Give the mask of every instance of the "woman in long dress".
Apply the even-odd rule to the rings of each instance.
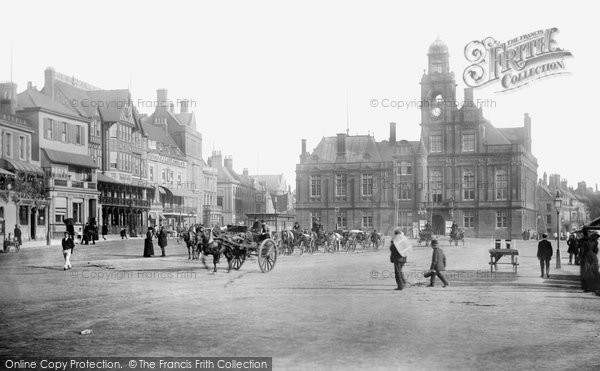
[[[152,227],[148,227],[148,231],[147,231],[145,240],[144,241],[144,257],[150,257],[154,255],[154,251],[152,239],[153,238]]]

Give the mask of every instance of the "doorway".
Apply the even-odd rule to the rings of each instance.
[[[36,225],[37,223],[36,218],[37,208],[31,208],[30,219],[30,238],[31,240],[35,240],[36,234]]]
[[[437,235],[444,235],[445,233],[445,223],[444,218],[440,215],[433,215],[432,219],[432,223],[433,233]]]

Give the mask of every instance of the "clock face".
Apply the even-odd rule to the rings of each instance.
[[[431,111],[431,116],[436,119],[440,117],[442,112],[440,107],[434,107]]]

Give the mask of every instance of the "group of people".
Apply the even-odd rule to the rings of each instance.
[[[144,241],[144,246],[143,257],[150,257],[154,256],[154,249],[153,240],[155,237],[158,241],[158,244],[161,249],[161,258],[166,256],[167,237],[167,233],[164,227],[165,226],[161,226],[157,233],[154,227],[149,227]]]
[[[595,292],[600,291],[600,275],[598,259],[597,255],[598,251],[598,241],[599,235],[595,232],[585,228],[581,232],[581,237],[577,238],[572,233],[567,241],[569,257],[569,264],[575,264],[580,265],[581,288],[586,292],[590,291]],[[549,278],[549,267],[553,252],[552,244],[548,239],[548,235],[544,233],[541,240],[538,244],[538,249],[537,256],[540,262],[541,277]]]
[[[395,290],[403,290],[406,284],[406,282],[402,272],[403,267],[406,263],[409,254],[412,250],[412,246],[408,240],[404,235],[401,229],[397,228],[394,232],[394,236],[390,244],[390,261],[394,264],[395,278],[397,286]],[[446,269],[446,258],[444,252],[439,246],[438,240],[431,240],[431,245],[433,252],[429,271],[424,276],[431,279],[428,287],[434,287],[436,278],[437,277],[442,281],[443,287],[447,287],[449,284],[445,276],[444,272]]]

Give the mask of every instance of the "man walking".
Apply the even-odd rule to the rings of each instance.
[[[62,242],[63,256],[65,261],[63,270],[71,269],[72,267],[70,262],[70,258],[73,252],[74,247],[74,243],[73,240],[68,232],[64,232],[64,237],[61,242]]]
[[[542,236],[543,239],[538,243],[538,247],[537,256],[540,262],[541,273],[541,277],[544,278],[544,266],[546,270],[546,278],[550,278],[549,275],[549,270],[550,262],[553,252],[551,243],[547,240],[548,236],[545,232]]]
[[[430,283],[427,287],[434,287],[435,281],[435,276],[439,277],[442,282],[444,287],[448,286],[448,282],[445,277],[443,272],[445,271],[446,263],[446,258],[444,252],[439,247],[438,241],[434,239],[431,242],[431,246],[433,250],[432,259],[429,273],[424,276],[430,277]]]
[[[394,290],[403,290],[406,283],[402,271],[403,267],[407,260],[407,256],[410,249],[412,248],[408,242],[408,240],[404,237],[400,228],[396,228],[394,232],[394,237],[391,242],[390,247],[390,262],[394,263],[395,279],[398,287]]]

